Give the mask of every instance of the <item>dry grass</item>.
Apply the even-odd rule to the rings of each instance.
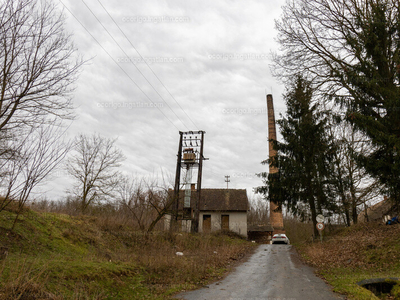
[[[303,223],[293,218],[285,218],[284,220],[284,224],[286,233],[289,238],[291,243],[296,245],[298,243],[306,241],[310,241],[313,234],[313,227],[312,223]]]
[[[46,291],[45,284],[47,276],[46,271],[46,266],[44,266],[37,268],[34,263],[30,262],[26,258],[20,260],[11,266],[7,266],[7,260],[3,261],[0,270],[0,277],[2,280],[1,290],[0,295],[1,299],[8,299],[12,300],[17,299],[52,299],[56,300],[60,298]]]
[[[165,237],[151,237],[147,247],[136,251],[137,255],[136,260],[149,271],[148,283],[164,284],[185,283],[201,284],[210,277],[220,275],[220,269],[225,267],[232,261],[239,259],[246,251],[249,246],[244,243],[239,243],[232,241],[228,238],[216,235],[209,235],[195,236],[188,234],[179,234],[172,237],[169,235],[166,242]],[[182,252],[184,256],[177,256],[175,252]]]
[[[301,222],[295,218],[286,217],[284,220],[284,224],[286,233],[290,239],[291,243],[295,245],[299,245],[305,242],[311,242],[320,240],[320,236],[314,237],[313,222]],[[345,225],[339,225],[327,224],[323,232],[323,237],[324,239],[328,238],[333,235],[340,229],[345,228]]]
[[[193,289],[221,276],[233,262],[237,261],[255,245],[233,236],[220,233],[204,235],[200,234],[172,233],[159,231],[149,234],[139,231],[122,221],[109,215],[91,216],[73,216],[29,210],[21,218],[13,232],[7,231],[13,215],[12,211],[0,215],[0,226],[2,234],[0,238],[0,246],[7,247],[9,253],[0,272],[0,299],[167,299],[170,295],[183,289]],[[184,256],[178,256],[175,252],[182,252]]]
[[[335,291],[346,294],[349,299],[379,299],[371,292],[358,286],[357,282],[367,279],[374,278],[400,277],[400,224],[389,226],[377,223],[362,223],[345,228],[338,232],[330,236],[322,242],[307,243],[297,246],[303,258],[309,263],[315,267],[317,272],[323,277],[333,286]],[[394,297],[392,292],[392,295],[384,295],[385,299],[399,299]]]
[[[373,268],[376,270],[382,270],[391,267],[394,262],[400,262],[400,252],[396,251],[392,246],[399,246],[400,238],[400,225],[387,226],[377,223],[362,223],[343,230],[339,233],[331,237],[323,243],[315,243],[307,246],[304,250],[304,254],[309,258],[309,262],[317,266],[323,267],[328,266],[332,268],[339,267],[351,267],[363,269],[368,269]]]

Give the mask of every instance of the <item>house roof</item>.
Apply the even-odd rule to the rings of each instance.
[[[245,189],[202,189],[201,192],[200,211],[248,211],[248,201],[247,194]],[[195,208],[196,191],[191,191],[191,208]],[[181,208],[183,205],[185,191],[180,190],[180,196],[179,207]]]
[[[393,216],[397,214],[399,212],[396,212],[394,203],[388,198],[385,197],[384,200],[381,201],[367,208],[367,210],[368,220],[373,221],[382,220],[383,216],[388,215]],[[365,214],[365,209],[358,214],[358,221],[360,222],[364,222],[366,221]]]

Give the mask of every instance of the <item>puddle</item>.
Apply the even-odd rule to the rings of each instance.
[[[369,290],[374,293],[378,297],[383,295],[384,294],[388,294],[392,291],[393,286],[399,283],[399,278],[371,278],[373,279],[368,279],[358,282],[357,284]]]

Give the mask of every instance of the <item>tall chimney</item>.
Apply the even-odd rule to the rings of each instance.
[[[274,148],[272,139],[276,141],[276,130],[274,113],[273,100],[272,95],[268,93],[267,98],[268,122],[268,127],[269,149],[269,158],[275,157],[277,152]],[[285,233],[284,228],[282,211],[281,207],[274,202],[270,200],[270,224],[274,229],[274,233]],[[269,174],[277,173],[278,171],[277,167],[273,166],[272,167],[270,163],[269,168]]]

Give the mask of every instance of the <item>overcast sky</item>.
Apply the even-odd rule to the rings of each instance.
[[[284,88],[270,73],[270,52],[276,50],[274,20],[280,16],[284,0],[263,1],[156,1],[60,0],[59,7],[64,9],[67,19],[66,30],[71,33],[79,54],[89,60],[84,67],[76,84],[77,88],[73,96],[77,117],[68,130],[69,136],[97,133],[107,138],[118,138],[116,144],[126,156],[122,170],[137,177],[144,176],[153,177],[162,172],[174,178],[180,131],[205,130],[204,155],[210,159],[203,164],[203,188],[215,188],[226,187],[225,175],[230,175],[230,188],[247,189],[249,196],[253,187],[261,185],[261,180],[254,174],[268,170],[260,162],[268,157],[266,93],[273,93],[276,117],[285,110],[282,95]],[[65,190],[71,187],[72,179],[63,171],[58,171],[53,181],[43,188],[47,191],[48,198],[57,199],[65,195]],[[141,59],[140,54],[151,68]]]

